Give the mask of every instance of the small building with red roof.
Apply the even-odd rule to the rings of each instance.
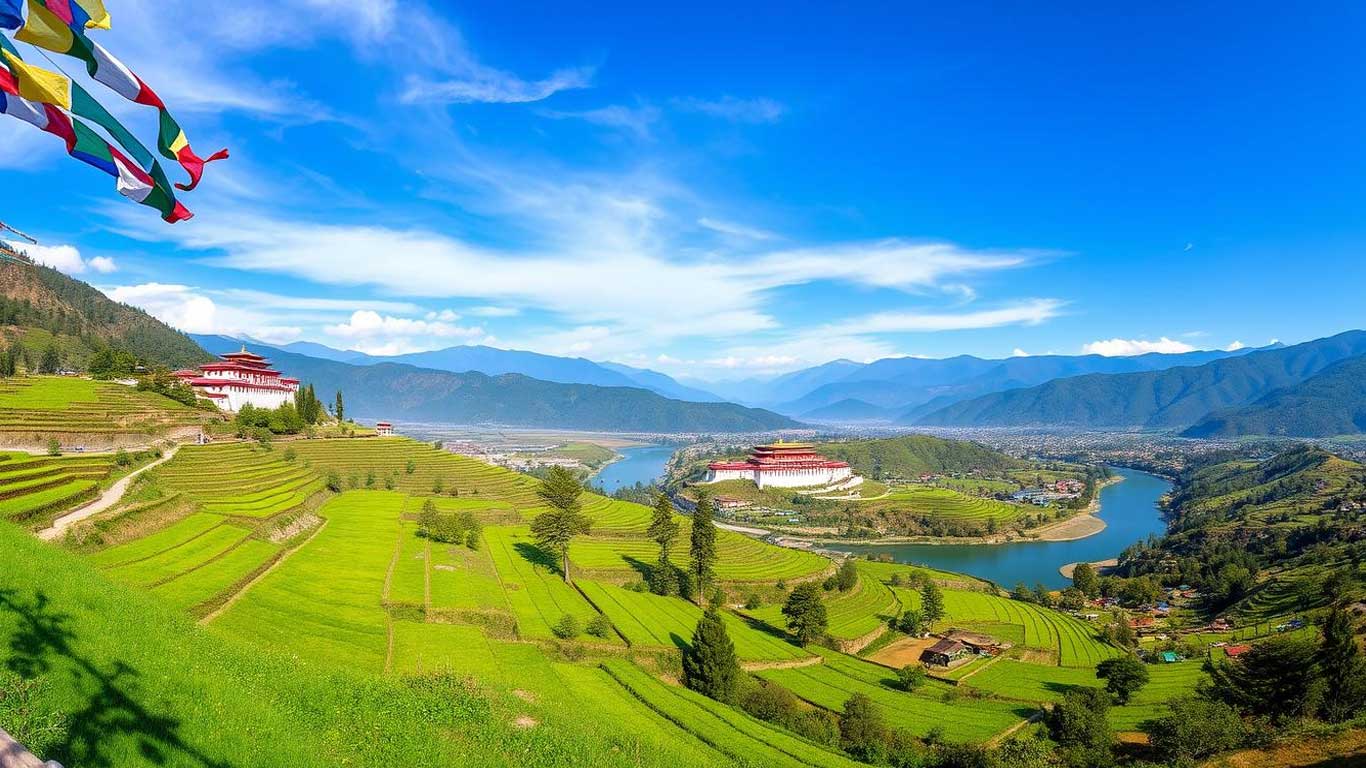
[[[1232,657],[1237,657],[1251,650],[1252,646],[1247,644],[1240,644],[1225,647],[1224,651],[1227,656]]]
[[[209,400],[222,410],[236,412],[247,404],[260,408],[273,409],[293,400],[300,383],[298,379],[283,376],[280,371],[272,370],[269,359],[250,352],[244,346],[240,352],[223,355],[220,361],[203,365],[196,370],[186,369],[177,371],[173,374],[200,396]]]
[[[753,447],[749,458],[743,461],[710,462],[704,484],[739,479],[753,481],[759,488],[772,487],[795,488],[834,485],[854,478],[851,466],[846,462],[830,460],[814,451],[814,445],[799,443],[788,443],[781,440],[775,443]]]

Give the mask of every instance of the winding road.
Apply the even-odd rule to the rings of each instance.
[[[86,505],[55,519],[52,526],[39,532],[39,539],[50,541],[61,537],[70,526],[100,513],[116,505],[122,498],[133,480],[139,475],[172,459],[179,449],[179,444],[166,451],[162,457],[132,472],[112,485],[96,499]]]

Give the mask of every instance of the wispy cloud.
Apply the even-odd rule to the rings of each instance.
[[[745,99],[728,95],[713,99],[689,98],[675,99],[674,104],[681,110],[701,113],[713,117],[740,123],[773,123],[781,119],[787,112],[786,106],[775,100],[767,98],[755,98]]]
[[[594,68],[580,67],[559,70],[540,80],[526,80],[513,74],[492,68],[478,66],[459,76],[438,80],[416,75],[410,76],[400,97],[403,102],[411,104],[416,103],[464,104],[473,103],[526,103],[542,101],[562,91],[582,89],[591,87]]]
[[[22,248],[36,263],[47,266],[69,275],[80,275],[89,272],[108,274],[117,271],[116,263],[112,258],[100,256],[87,259],[83,257],[79,249],[70,245],[36,245],[21,243]]]
[[[773,240],[779,238],[777,234],[763,229],[747,226],[709,217],[702,217],[697,220],[697,224],[706,229],[728,236],[759,241]]]
[[[437,349],[456,343],[470,343],[487,335],[482,327],[465,327],[440,319],[426,320],[382,315],[373,311],[363,310],[354,312],[346,322],[326,327],[325,331],[328,335],[345,341],[349,348],[376,355],[389,355]]]
[[[650,139],[651,127],[660,119],[660,111],[655,107],[648,105],[633,107],[621,105],[613,105],[590,110],[574,111],[541,110],[538,114],[544,117],[555,119],[577,119],[591,124],[614,129],[627,133],[638,139]]]

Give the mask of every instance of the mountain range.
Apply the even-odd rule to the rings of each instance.
[[[458,373],[477,372],[492,376],[511,373],[551,382],[616,387],[634,387],[647,389],[669,398],[695,402],[722,402],[723,398],[709,392],[682,384],[665,374],[615,363],[599,363],[583,358],[560,357],[519,350],[508,350],[478,345],[458,346],[437,350],[380,357],[353,350],[339,350],[313,342],[297,342],[277,345],[243,336],[244,341],[322,359],[358,365],[368,365],[387,362]],[[192,335],[197,341],[202,337]]]
[[[1246,423],[1275,421],[1267,413],[1278,409],[1275,402],[1292,403],[1294,389],[1339,362],[1366,355],[1366,331],[1350,331],[1332,337],[1281,348],[1262,350],[1198,365],[1135,373],[1094,374],[1058,379],[1036,386],[1007,390],[956,403],[910,420],[918,425],[990,427],[1017,426],[1057,426],[1099,429],[1183,429],[1196,424],[1215,412],[1252,405],[1280,389],[1292,388],[1278,400],[1259,404],[1263,415]],[[1323,390],[1332,391],[1333,382],[1330,378]],[[1224,427],[1206,426],[1206,430],[1223,431]],[[1317,402],[1324,403],[1321,391]]]
[[[1189,437],[1230,437],[1244,435],[1278,435],[1302,437],[1319,437],[1366,433],[1366,356],[1348,359],[1331,365],[1299,384],[1275,390],[1248,405],[1211,414],[1182,433]]]
[[[888,358],[862,364],[844,359],[765,380],[756,379],[710,385],[711,390],[738,402],[763,407],[801,419],[824,422],[874,421],[912,423],[918,417],[957,402],[990,393],[1033,386],[1057,379],[1088,374],[1140,372],[1195,365],[1242,355],[1254,350],[1212,350],[1173,354],[1153,353],[1127,357],[1043,355],[988,359],[965,355],[941,359],[906,357]]]
[[[334,391],[343,391],[348,413],[362,418],[565,429],[667,433],[767,431],[801,426],[791,419],[768,411],[727,403],[701,403],[673,400],[640,387],[561,383],[542,380],[516,373],[493,375],[472,371],[458,373],[393,362],[345,362],[306,355],[252,342],[245,342],[246,349],[270,358],[282,370],[313,385],[326,403]],[[196,335],[196,342],[214,354],[238,351],[245,343],[241,340],[223,336]]]

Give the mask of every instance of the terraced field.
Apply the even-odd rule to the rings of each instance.
[[[895,488],[886,496],[879,499],[858,502],[868,511],[875,512],[885,509],[894,509],[901,513],[910,512],[931,519],[967,523],[981,523],[991,519],[1001,522],[1011,522],[1032,509],[1023,506],[965,494],[951,489],[926,486],[912,485]]]
[[[614,627],[634,647],[682,648],[688,644],[702,612],[696,605],[675,597],[663,597],[648,593],[641,593],[582,579],[576,584],[593,605],[610,619]],[[743,619],[725,611],[723,617],[739,658],[745,661],[786,661],[811,658],[811,654],[779,637],[751,626]]]
[[[305,658],[377,673],[384,670],[387,652],[388,617],[381,603],[388,567],[393,557],[404,501],[402,494],[380,491],[357,491],[334,498],[317,511],[327,522],[310,543],[292,554],[214,620],[213,626],[229,635]]]
[[[667,685],[629,662],[615,660],[604,662],[603,667],[620,686],[663,717],[704,741],[733,761],[748,765],[836,768],[852,768],[859,764],[753,718],[740,711],[718,703],[686,688]]]
[[[535,546],[527,528],[493,527],[485,530],[485,539],[508,603],[516,619],[519,634],[524,637],[548,638],[553,636],[552,627],[568,614],[577,617],[583,627],[597,612],[574,587],[565,583],[554,562]]]
[[[825,659],[823,664],[798,668],[766,670],[758,672],[761,677],[779,683],[810,703],[838,713],[851,695],[861,693],[868,695],[891,722],[922,737],[938,727],[948,741],[985,741],[1033,714],[1038,708],[1016,701],[955,695],[953,686],[931,679],[911,694],[890,687],[895,679],[892,671],[884,667],[829,650],[817,649]]]
[[[902,606],[896,594],[876,577],[873,572],[862,567],[865,563],[856,563],[859,567],[859,579],[855,587],[846,593],[832,591],[823,593],[829,622],[828,631],[832,637],[845,640],[863,637],[885,625],[889,619],[900,614]],[[774,627],[781,628],[787,624],[780,605],[775,604],[748,611],[750,615]]]
[[[183,447],[173,460],[153,471],[161,483],[171,490],[180,492],[200,505],[204,511],[224,515],[258,519],[270,517],[298,506],[323,488],[323,480],[302,461],[286,462],[283,449],[264,450],[251,444],[230,443]]]
[[[1055,653],[1059,666],[1078,667],[1093,667],[1101,661],[1119,654],[1118,650],[1099,640],[1093,627],[1066,614],[1027,603],[980,592],[944,590],[946,618],[936,625],[937,630],[952,627],[979,630],[1030,648],[1043,649]]]
[[[726,582],[741,583],[747,582],[760,583],[811,577],[829,570],[830,562],[821,556],[797,550],[775,547],[731,531],[717,530],[718,560],[716,570],[719,579]],[[637,578],[644,568],[658,559],[658,546],[642,536],[629,538],[592,536],[576,540],[571,547],[571,560],[574,565],[602,578]],[[685,545],[676,548],[671,560],[681,568],[687,565],[687,553]],[[683,519],[678,541],[686,543],[690,537],[689,519]]]
[[[107,456],[39,457],[23,453],[0,453],[0,518],[31,527],[41,527],[60,512],[77,506],[96,497],[101,481],[108,478],[113,468],[112,458]]]
[[[415,495],[451,496],[453,489],[461,499],[491,499],[508,503],[521,512],[534,515],[533,509],[541,506],[535,494],[536,481],[529,477],[405,438],[380,438],[376,439],[345,439],[300,441],[292,444],[300,458],[309,461],[320,475],[333,470],[348,483],[352,476],[363,482],[368,473],[373,472],[379,483],[391,477],[396,490]]]
[[[155,393],[140,392],[128,386],[73,377],[28,376],[0,380],[0,435],[15,440],[30,440],[39,444],[54,436],[60,438],[67,435],[92,436],[131,434],[160,435],[179,427],[194,427],[222,417],[217,414],[192,408]]]
[[[1103,687],[1104,682],[1096,677],[1094,669],[1045,666],[1008,659],[1002,659],[981,670],[964,681],[964,685],[1001,697],[1042,704],[1060,701],[1067,689],[1078,686]],[[1151,680],[1124,706],[1111,708],[1109,717],[1112,727],[1119,731],[1137,731],[1142,722],[1162,716],[1167,712],[1166,703],[1175,698],[1193,694],[1199,681],[1204,678],[1201,662],[1189,661],[1173,664],[1147,665]]]

